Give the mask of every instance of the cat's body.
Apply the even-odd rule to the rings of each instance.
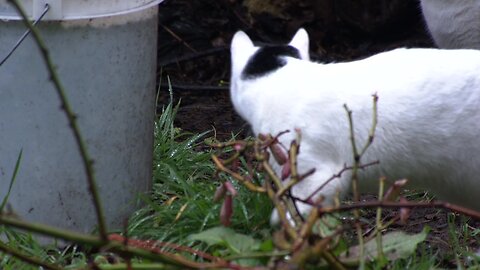
[[[436,44],[441,48],[453,49],[460,48],[471,48],[480,49],[480,1],[476,0],[421,0],[421,6],[423,14],[429,30]]]
[[[296,35],[290,44],[300,52],[296,57],[282,56],[278,49],[269,56],[282,61],[271,61],[264,70],[249,67],[249,65],[262,65],[257,56],[263,49],[256,48],[242,31],[237,33],[232,42],[232,63],[231,96],[235,109],[252,127],[255,134],[268,133],[275,135],[284,130],[293,131],[280,137],[280,141],[288,147],[295,135],[293,129],[301,129],[302,138],[298,164],[301,173],[314,167],[315,173],[293,188],[294,196],[306,198],[320,185],[343,168],[345,164],[351,165],[353,158],[347,114],[343,105],[347,105],[352,111],[357,143],[360,147],[365,143],[373,118],[373,94],[378,94],[378,123],[373,144],[362,159],[362,164],[378,160],[380,164],[360,172],[360,186],[363,191],[377,193],[379,176],[385,176],[391,181],[407,177],[411,186],[431,191],[442,199],[480,210],[480,50],[399,49],[379,54],[363,60],[346,63],[320,64],[308,61],[308,36],[302,28]],[[350,173],[346,173],[325,187],[320,193],[326,198],[325,203],[331,203],[338,190],[342,195],[350,190]],[[299,206],[303,213],[309,209],[304,205]],[[272,62],[278,64],[276,68],[272,68]],[[264,55],[262,61],[268,58]]]

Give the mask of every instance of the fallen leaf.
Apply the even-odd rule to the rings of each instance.
[[[416,250],[417,245],[425,240],[429,231],[429,227],[424,227],[421,233],[409,235],[401,231],[396,231],[388,233],[382,236],[383,250],[385,257],[392,261],[402,258],[406,258],[412,255]],[[365,255],[367,260],[375,260],[378,256],[377,242],[375,238],[374,238],[364,244]],[[339,257],[342,262],[354,262],[358,261],[359,253],[359,245],[349,248],[348,252],[345,252]]]

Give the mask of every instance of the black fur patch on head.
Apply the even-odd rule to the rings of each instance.
[[[242,73],[242,79],[252,79],[266,75],[284,66],[287,63],[283,57],[291,57],[301,59],[298,49],[288,45],[284,46],[266,46],[259,49],[256,52],[249,60],[246,65]]]

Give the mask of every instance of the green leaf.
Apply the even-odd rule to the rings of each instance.
[[[231,229],[226,227],[215,227],[196,234],[189,235],[189,240],[196,241],[200,241],[205,243],[210,246],[217,245],[223,246],[227,248],[234,254],[240,254],[246,252],[254,251],[260,249],[260,241],[246,235],[238,233]]]
[[[324,215],[322,218],[318,219],[316,223],[314,224],[313,231],[314,233],[319,235],[322,237],[329,237],[337,233],[337,228],[342,225],[341,224],[340,218],[334,215]]]
[[[274,250],[275,248],[272,239],[268,239],[264,241],[263,241],[259,247],[259,250],[265,252],[270,252]]]
[[[425,240],[429,231],[428,227],[424,227],[424,229],[418,234],[409,235],[403,232],[399,231],[390,232],[383,236],[383,251],[385,256],[391,261],[411,256],[415,252],[417,245]],[[364,244],[365,252],[367,260],[375,260],[378,256],[376,239],[374,238]],[[340,258],[342,262],[350,262],[358,260],[359,252],[359,246],[353,246],[346,252],[341,255]]]

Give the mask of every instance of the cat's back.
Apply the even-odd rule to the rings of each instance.
[[[460,85],[469,83],[480,84],[480,50],[463,49],[457,50],[423,49],[413,49],[401,48],[385,52],[360,60],[341,63],[323,64],[293,59],[288,59],[288,64],[269,76],[261,79],[266,82],[260,82],[258,87],[265,87],[272,84],[279,91],[275,94],[281,93],[293,95],[297,95],[302,92],[323,95],[325,91],[333,94],[345,92],[349,95],[360,94],[368,97],[374,92],[381,91],[407,91],[411,89],[418,91],[427,90],[437,83],[439,88],[449,91],[456,90],[450,86],[456,84]],[[298,89],[292,92],[291,88]]]
[[[413,49],[405,48],[400,48],[391,51],[383,52],[361,60],[330,65],[331,66],[337,66],[332,68],[333,71],[341,71],[342,69],[346,72],[351,71],[358,72],[362,70],[361,74],[373,73],[382,74],[390,73],[397,77],[403,74],[416,73],[420,71],[424,71],[427,79],[437,72],[449,73],[453,74],[466,71],[479,72],[473,68],[480,67],[480,50],[467,49],[447,50],[423,48],[417,48]]]
[[[478,60],[480,57],[480,51],[473,49],[460,49],[448,50],[432,48],[399,48],[389,51],[380,53],[364,59],[365,60],[359,60],[369,63],[369,61],[373,62],[388,64],[392,64],[413,65],[421,67],[425,66],[431,68],[437,65],[442,65],[449,66],[452,68],[460,68],[466,65],[468,69],[469,63],[476,64],[480,64]]]

